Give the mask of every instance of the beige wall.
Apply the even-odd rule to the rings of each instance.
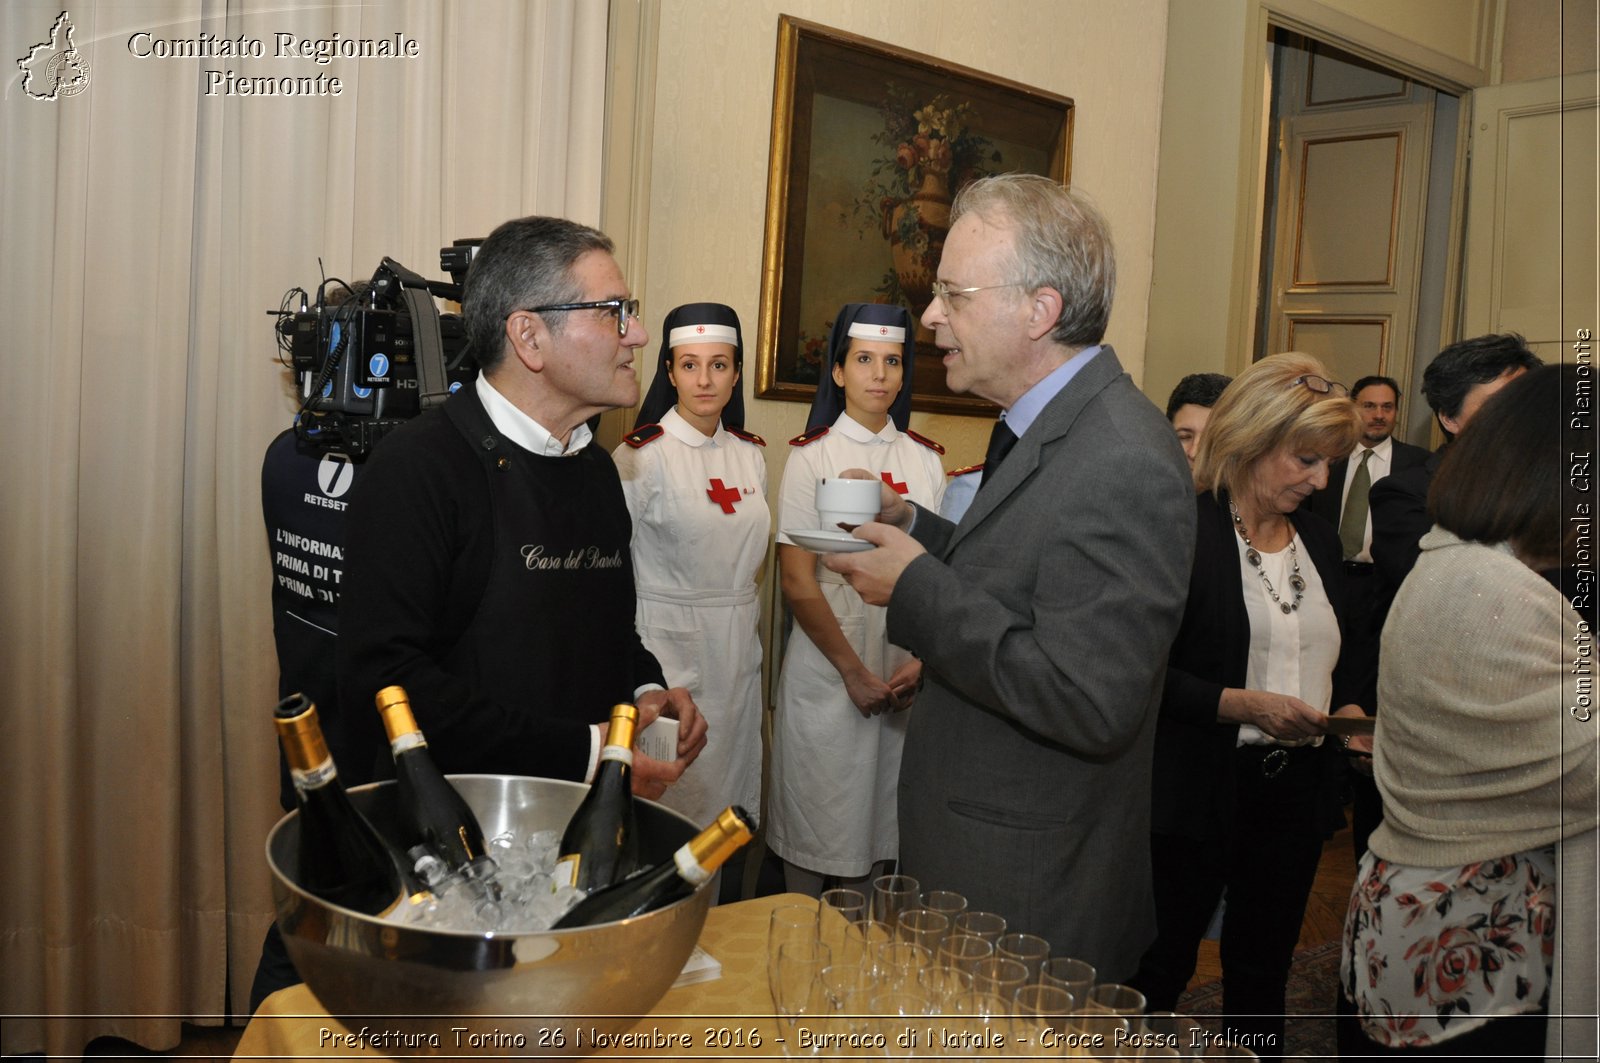
[[[666,0],[660,18],[645,280],[653,358],[661,316],[686,300],[713,299],[735,306],[745,324],[747,346],[753,355],[758,312],[776,32],[780,12],[866,36],[1070,96],[1076,101],[1072,180],[1096,200],[1109,218],[1118,247],[1119,291],[1108,337],[1136,380],[1142,375],[1154,220],[1156,158],[1166,0],[1041,3],[1037,0],[697,0]],[[749,401],[756,380],[753,363],[744,373],[749,427],[767,438],[770,479],[775,495],[789,438],[802,430],[806,407],[798,403]],[[947,445],[946,468],[981,461],[990,428],[986,420],[918,413],[913,426]]]
[[[1169,6],[1151,302],[1148,310],[1144,384],[1147,393],[1161,401],[1181,376],[1194,371],[1236,372],[1247,364],[1258,266],[1266,126],[1263,99],[1267,33],[1272,23],[1309,34],[1457,93],[1490,82],[1501,0],[1327,0],[1181,0]]]

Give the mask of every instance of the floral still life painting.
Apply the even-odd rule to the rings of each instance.
[[[927,307],[948,225],[951,201],[962,186],[981,175],[1008,172],[1042,173],[1063,181],[1068,178],[1072,103],[1070,99],[784,16],[780,32],[768,201],[757,387],[760,397],[810,401],[834,312],[847,302],[874,301],[903,305],[917,319]],[[930,332],[918,324],[919,359],[914,383],[913,408],[958,413],[993,414],[987,402],[949,392]]]

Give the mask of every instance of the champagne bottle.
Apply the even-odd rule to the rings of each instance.
[[[494,869],[482,827],[470,807],[439,770],[427,751],[427,743],[416,723],[406,692],[401,686],[387,686],[377,693],[375,700],[388,735],[396,769],[398,809],[404,847],[414,862],[427,854],[438,858],[448,870],[475,881],[487,877]]]
[[[584,926],[628,918],[664,907],[688,895],[709,879],[722,864],[753,836],[753,821],[748,812],[737,806],[730,806],[707,828],[676,851],[673,857],[611,886],[596,891],[581,901],[553,924],[552,929]]]
[[[368,915],[386,915],[419,890],[405,876],[397,854],[353,805],[338,779],[336,768],[327,748],[314,703],[299,693],[281,700],[274,713],[275,724],[297,794],[300,818],[297,883],[324,901]]]
[[[637,707],[620,703],[612,707],[609,731],[591,788],[567,824],[559,847],[555,878],[557,885],[570,885],[589,893],[627,878],[638,866],[638,839],[631,784],[634,740],[638,716]]]

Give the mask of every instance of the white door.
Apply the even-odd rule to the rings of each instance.
[[[1417,306],[1434,101],[1433,90],[1319,44],[1286,49],[1280,71],[1278,132],[1281,154],[1269,299],[1267,351],[1298,350],[1318,356],[1336,378],[1347,383],[1373,373],[1408,380]]]
[[[1512,83],[1471,92],[1472,132],[1461,336],[1468,337],[1494,332],[1517,331],[1546,362],[1573,361],[1581,330],[1593,331],[1597,327],[1596,214],[1597,166],[1595,77],[1591,74]]]

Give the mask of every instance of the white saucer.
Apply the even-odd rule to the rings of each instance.
[[[852,552],[862,551],[874,548],[874,544],[866,540],[856,538],[841,529],[815,529],[817,530],[790,531],[786,533],[795,544],[815,553]]]

